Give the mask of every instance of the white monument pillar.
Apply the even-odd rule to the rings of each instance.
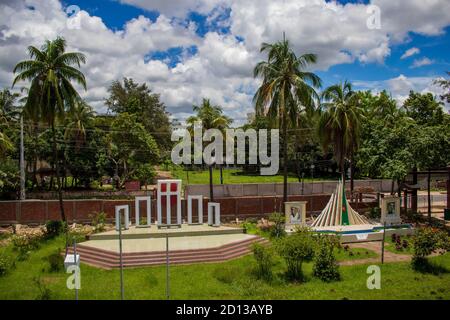
[[[211,226],[220,226],[220,203],[210,202],[208,204],[208,225]]]
[[[193,213],[192,212],[192,201],[197,199],[198,203],[197,209],[198,215],[198,224],[203,224],[203,196],[201,195],[188,195],[187,202],[188,222],[188,224],[193,224],[192,217]]]
[[[158,226],[164,225],[162,222],[162,197],[165,197],[166,203],[166,225],[171,225],[171,199],[175,199],[177,215],[177,225],[181,225],[182,222],[181,217],[181,180],[158,180],[157,185],[157,222]]]
[[[136,227],[150,227],[151,225],[151,197],[149,196],[145,196],[141,197],[135,197],[135,215]],[[146,212],[147,222],[145,226],[140,225],[140,201],[146,201]]]
[[[115,207],[115,211],[116,231],[119,231],[119,228],[121,228],[120,223],[119,214],[120,216],[122,209],[124,212],[124,216],[125,230],[128,230],[129,228],[129,206],[127,205],[120,205],[122,206],[117,206]]]

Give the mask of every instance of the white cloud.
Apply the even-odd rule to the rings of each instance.
[[[413,63],[410,68],[416,68],[424,66],[433,64],[435,62],[427,57],[424,57],[420,59],[415,59],[413,62]]]
[[[188,13],[193,11],[205,14],[211,11],[218,5],[228,1],[218,0],[151,0],[120,0],[120,2],[135,6],[147,10],[152,11],[156,11],[160,12],[165,15],[172,16],[181,17],[185,17]]]
[[[450,2],[445,0],[411,1],[372,0],[381,10],[381,29],[370,30],[366,28],[367,5],[361,3],[344,5],[323,0],[286,0],[279,2],[268,0],[187,0],[183,1],[161,0],[120,0],[148,10],[157,10],[161,13],[155,22],[141,15],[127,22],[122,30],[113,31],[107,28],[103,20],[84,11],[79,12],[81,23],[81,29],[68,29],[67,17],[59,1],[18,0],[9,2],[1,1],[0,8],[0,87],[10,86],[13,77],[12,70],[17,61],[27,58],[26,47],[31,44],[38,45],[59,35],[65,36],[70,50],[83,51],[87,56],[87,64],[82,67],[88,82],[88,91],[82,94],[98,111],[106,111],[103,102],[111,81],[132,76],[136,81],[148,83],[161,97],[175,117],[183,119],[190,114],[192,103],[199,103],[203,97],[210,97],[214,103],[221,104],[229,116],[244,120],[246,114],[252,110],[252,96],[260,80],[252,77],[252,70],[257,61],[264,59],[259,50],[261,42],[272,42],[280,39],[284,31],[298,53],[312,52],[318,54],[318,64],[313,68],[324,70],[333,65],[358,61],[365,63],[382,63],[390,53],[392,44],[408,40],[408,32],[415,32],[427,35],[437,35],[442,33],[444,27],[450,24]],[[230,34],[209,31],[203,38],[196,35],[196,24],[183,19],[189,11],[197,11],[207,16],[207,26],[230,27]],[[150,53],[176,47],[189,48],[193,46],[198,47],[194,55],[184,52],[175,66],[159,60],[149,60]],[[407,86],[411,78],[402,82],[400,78],[392,83],[387,81],[382,84],[398,92],[405,92],[394,84]],[[26,5],[33,6],[34,10],[27,9]],[[411,86],[418,86],[413,80]]]
[[[405,51],[405,53],[399,58],[401,59],[405,59],[412,56],[416,54],[418,54],[420,53],[420,49],[416,47],[413,47]]]

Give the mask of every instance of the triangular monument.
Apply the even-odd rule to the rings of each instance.
[[[336,190],[331,196],[331,197],[325,208],[322,211],[320,215],[316,218],[312,224],[312,227],[344,226],[353,225],[366,225],[371,223],[367,219],[359,214],[351,207],[346,198],[345,191],[345,187],[341,180],[339,180]]]

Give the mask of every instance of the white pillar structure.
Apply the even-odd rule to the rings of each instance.
[[[197,209],[198,215],[198,224],[203,224],[203,196],[201,195],[188,195],[187,202],[188,222],[188,224],[194,224],[192,220],[193,213],[192,212],[192,201],[197,199],[198,203]]]
[[[149,196],[144,196],[140,197],[135,197],[135,215],[136,227],[150,227],[151,225],[151,197]],[[146,213],[147,221],[146,225],[140,225],[140,201],[146,201]]]
[[[115,207],[115,211],[116,231],[119,231],[120,226],[121,228],[119,221],[119,214],[120,216],[122,209],[124,213],[124,220],[123,220],[125,224],[125,230],[128,230],[129,228],[129,206],[127,205],[120,205],[122,206],[117,206]]]
[[[181,216],[181,180],[158,180],[157,185],[157,222],[158,226],[163,225],[162,220],[162,197],[165,197],[166,205],[166,225],[171,225],[171,200],[175,199],[177,214],[177,225],[181,225],[182,221]]]
[[[208,204],[208,225],[211,226],[220,226],[220,203],[210,202]]]

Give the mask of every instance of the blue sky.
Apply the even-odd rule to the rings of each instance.
[[[253,66],[265,57],[258,52],[262,41],[272,42],[278,40],[284,31],[298,53],[312,52],[318,55],[318,64],[311,67],[322,79],[324,87],[346,79],[352,81],[357,89],[389,90],[401,105],[410,90],[438,94],[440,90],[432,85],[432,79],[445,76],[445,71],[450,70],[450,35],[449,1],[439,0],[426,4],[419,0],[328,1],[322,0],[250,0],[246,1],[228,0],[132,0],[49,0],[44,3],[37,0],[7,0],[0,8],[1,27],[0,39],[5,58],[0,61],[0,85],[9,82],[13,57],[26,56],[25,47],[31,43],[38,45],[45,39],[61,35],[65,37],[70,47],[85,53],[89,62],[83,67],[88,79],[88,91],[82,94],[99,112],[106,112],[103,101],[111,81],[127,76],[148,84],[152,90],[159,93],[173,116],[181,120],[189,115],[192,105],[207,97],[224,107],[226,113],[241,122],[252,109],[251,98],[259,81],[251,76]],[[374,6],[380,11],[380,28],[373,30],[365,26]],[[81,11],[75,14],[64,12],[69,5],[77,5]],[[80,28],[69,28],[67,22],[77,16]],[[30,3],[35,10],[29,10]]]

